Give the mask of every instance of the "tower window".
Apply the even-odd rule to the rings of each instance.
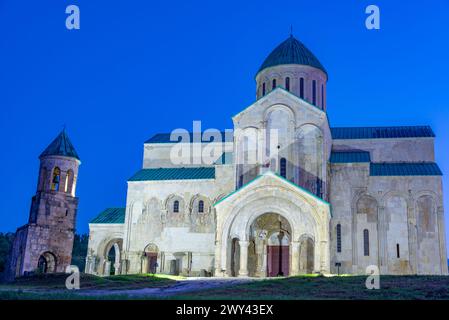
[[[341,253],[341,224],[337,224],[336,228],[337,240],[337,252],[340,253]]]
[[[290,91],[290,79],[288,76],[285,80],[285,87],[287,91]]]
[[[276,79],[273,79],[272,82],[272,89],[274,90],[277,86],[277,84]]]
[[[198,204],[198,211],[199,213],[203,213],[204,211],[204,201],[202,200],[200,200]]]
[[[317,89],[316,86],[316,80],[313,80],[312,85],[312,101],[313,105],[316,105],[316,99],[317,97],[316,92],[317,94],[316,89]]]
[[[173,204],[173,211],[174,213],[178,213],[179,211],[179,201],[177,200],[175,200]]]
[[[363,234],[364,253],[364,256],[369,256],[369,231],[366,229],[364,229]]]
[[[284,178],[286,178],[286,172],[287,162],[285,158],[281,158],[280,163],[280,175]]]
[[[67,173],[65,183],[64,191],[67,193],[71,194],[73,191],[74,174],[72,170],[71,169],[67,171]]]
[[[266,83],[264,82],[262,86],[262,96],[265,96],[266,92]]]
[[[300,78],[300,98],[303,99],[304,99],[304,78]]]
[[[321,87],[321,107],[323,111],[324,109],[324,84],[322,84]]]
[[[60,172],[61,172],[59,168],[57,167],[55,167],[53,171],[52,181],[51,188],[52,191],[57,191],[59,190],[60,178]]]
[[[396,249],[397,257],[399,260],[400,256],[400,248],[399,244],[396,244]]]

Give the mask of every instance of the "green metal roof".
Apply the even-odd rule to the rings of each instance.
[[[215,167],[190,167],[184,168],[165,168],[147,169],[143,169],[139,171],[132,177],[127,181],[151,181],[174,180],[188,180],[211,179],[215,179]]]
[[[370,153],[365,151],[332,151],[330,159],[331,164],[332,163],[361,163],[370,162]]]
[[[302,43],[291,35],[290,37],[275,48],[268,56],[263,63],[259,69],[257,73],[258,73],[267,68],[279,65],[293,64],[304,65],[310,66],[321,70],[327,74],[327,72],[323,66],[311,51]]]
[[[440,169],[436,163],[371,163],[370,168],[370,175],[373,176],[441,176],[443,175]]]
[[[332,139],[367,139],[390,138],[399,138],[422,137],[436,137],[430,126],[398,126],[394,127],[339,127],[331,128]]]
[[[64,128],[61,132],[50,144],[42,153],[39,157],[51,156],[55,155],[59,156],[63,156],[75,158],[79,160],[80,159],[76,151],[67,134]]]
[[[175,136],[179,139],[175,140],[171,140],[171,133],[158,133],[153,136],[144,143],[176,143],[181,142],[181,138],[176,133]],[[228,130],[224,132],[220,132],[221,136],[221,141],[218,142],[233,142],[233,132],[232,130]],[[205,143],[214,142],[214,136],[212,136],[208,139],[204,139],[205,133],[205,132],[201,132],[201,142]],[[193,138],[194,133],[190,132],[189,135],[190,137],[189,142],[193,142],[194,140],[194,136]]]
[[[125,212],[126,212],[125,208],[107,208],[89,223],[96,224],[113,224],[115,223],[119,224],[123,224],[125,220]]]

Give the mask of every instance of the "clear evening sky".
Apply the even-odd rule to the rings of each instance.
[[[13,231],[27,222],[31,198],[36,189],[39,162],[37,157],[65,126],[82,160],[77,191],[80,201],[76,230],[81,233],[88,232],[88,222],[105,208],[125,205],[127,181],[142,165],[143,142],[154,134],[180,128],[192,129],[192,120],[202,120],[203,128],[232,129],[231,117],[255,101],[255,74],[264,59],[274,47],[287,38],[293,24],[293,34],[317,56],[329,73],[328,92],[328,112],[332,126],[431,125],[436,135],[436,155],[438,163],[444,174],[446,224],[449,231],[449,62],[448,0],[412,1],[387,0],[353,1],[304,1],[300,0],[268,1],[162,1],[46,0],[32,1],[0,0],[0,143],[1,147],[0,178],[0,231]],[[365,26],[365,8],[371,4],[379,5],[381,12],[381,31],[368,31]],[[66,7],[71,4],[79,5],[81,13],[81,30],[69,30],[65,28]]]

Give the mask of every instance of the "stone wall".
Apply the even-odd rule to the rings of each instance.
[[[333,209],[333,218],[331,222],[331,271],[336,272],[335,262],[340,262],[342,266],[339,272],[346,273],[364,273],[367,266],[372,264],[380,267],[381,273],[396,274],[447,274],[446,251],[443,214],[443,200],[441,176],[376,177],[369,176],[369,164],[331,164],[331,183],[330,198]],[[342,251],[337,253],[336,226],[341,223],[342,231]],[[364,255],[364,229],[369,230],[369,256]]]

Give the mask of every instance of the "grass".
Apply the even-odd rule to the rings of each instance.
[[[283,300],[324,300],[334,300],[338,299],[351,300],[402,300],[431,299],[444,300],[449,299],[449,277],[441,276],[380,276],[380,290],[368,290],[365,286],[366,276],[310,277],[299,276],[280,279],[271,279],[233,286],[229,288],[215,289],[176,296],[175,299],[209,299],[262,300],[266,299]]]
[[[127,290],[170,286],[185,278],[160,275],[129,275],[113,276],[104,278],[81,274],[81,289],[75,292],[64,290],[66,274],[55,274],[53,275],[42,275],[20,279],[12,284],[0,285],[0,300],[9,299],[105,299],[109,300],[124,299],[164,299],[215,300],[227,299],[234,300],[263,300],[267,299],[284,300],[298,299],[303,300],[329,299],[362,300],[378,300],[382,299],[395,300],[411,300],[422,299],[445,300],[449,299],[449,277],[441,276],[380,276],[380,290],[368,290],[365,286],[366,276],[338,276],[333,277],[313,276],[303,276],[262,280],[220,288],[197,291],[168,297],[140,296],[129,296],[115,290]],[[108,290],[104,295],[88,296],[86,290]]]
[[[80,275],[80,290],[127,290],[157,287],[163,287],[175,284],[177,280],[182,280],[182,277],[163,275],[140,274],[138,275],[121,275],[105,277],[100,277],[82,273]],[[37,290],[66,289],[65,282],[68,275],[64,273],[59,273],[57,274],[45,274],[19,278],[15,282],[2,285],[0,285],[0,289],[30,289]]]

